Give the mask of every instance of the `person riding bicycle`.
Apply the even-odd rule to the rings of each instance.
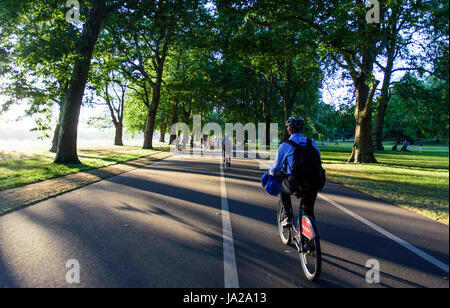
[[[302,193],[303,201],[303,208],[304,214],[314,218],[314,204],[317,196],[317,192],[307,192],[309,193],[300,192],[298,186],[289,176],[292,172],[292,168],[294,161],[293,157],[295,148],[293,146],[286,142],[279,147],[277,155],[272,167],[269,172],[272,175],[277,176],[281,176],[281,183],[280,196],[281,202],[285,210],[286,217],[283,221],[283,226],[286,227],[293,224],[291,195],[298,192]],[[304,127],[304,119],[300,117],[290,117],[286,123],[287,130],[290,135],[290,140],[299,145],[307,145],[307,137],[303,136],[302,134]],[[314,140],[311,140],[311,145],[317,150],[320,159],[320,151]]]
[[[230,165],[231,164],[231,160],[232,144],[228,136],[225,136],[222,140],[222,153],[223,155],[224,163],[227,163],[227,159]]]

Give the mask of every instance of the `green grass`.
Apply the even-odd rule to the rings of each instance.
[[[168,149],[168,147],[160,147],[153,150],[144,150],[136,146],[126,146],[124,147],[105,147],[81,148],[79,151],[79,157],[82,163],[81,165],[59,164],[53,163],[55,154],[49,152],[39,153],[24,153],[0,151],[0,190],[8,189],[65,175],[89,170],[103,167],[132,160],[138,158],[154,154],[160,151]]]
[[[377,151],[375,154],[378,164],[346,164],[351,152],[352,143],[342,143],[337,145],[320,146],[325,169],[327,170],[327,177],[332,181],[339,183],[400,206],[414,211],[448,225],[449,217],[449,150],[448,145],[436,145],[430,144],[424,145],[424,150],[420,153],[414,145],[409,152]],[[390,149],[393,143],[386,143],[385,148]]]

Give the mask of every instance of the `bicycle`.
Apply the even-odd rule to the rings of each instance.
[[[224,151],[223,149],[223,162],[225,167],[231,167],[231,156],[230,158],[231,154],[230,153],[226,153],[225,149]]]
[[[277,212],[278,229],[281,240],[284,245],[290,245],[292,240],[297,249],[304,274],[309,281],[314,281],[318,279],[320,275],[322,258],[321,253],[320,238],[317,226],[313,218],[309,216],[302,215],[303,205],[303,197],[298,193],[293,194],[298,198],[300,198],[300,202],[299,215],[294,221],[293,225],[288,227],[283,227],[282,222],[285,217],[285,210],[280,200]],[[302,217],[300,225],[299,218]]]

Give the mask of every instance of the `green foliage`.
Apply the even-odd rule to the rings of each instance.
[[[89,117],[86,124],[99,130],[105,130],[111,128],[113,125],[109,114],[105,112],[105,114],[100,116],[93,116]]]
[[[124,110],[124,126],[129,134],[134,138],[135,136],[144,132],[146,123],[148,110],[146,106],[136,96],[132,95],[126,102]]]
[[[51,127],[52,108],[54,104],[61,105],[67,93],[68,81],[70,77],[72,64],[76,56],[75,46],[80,36],[80,30],[67,22],[65,18],[66,9],[64,3],[56,5],[55,1],[21,1],[19,6],[16,1],[2,1],[3,9],[0,16],[1,24],[0,46],[2,63],[8,62],[7,66],[1,65],[0,74],[7,82],[0,91],[9,98],[0,107],[3,112],[7,111],[12,104],[25,99],[30,107],[25,111],[28,116],[35,117],[37,126],[35,130],[43,131],[44,136],[48,136],[47,132]],[[88,8],[87,1],[80,1],[81,7]]]
[[[390,50],[396,50],[396,58],[408,66],[404,71],[412,71],[416,66],[424,68],[416,75],[408,75],[392,88],[392,100],[386,114],[385,136],[391,138],[402,136],[448,138],[448,87],[443,80],[448,81],[448,1],[381,1],[383,17],[380,25],[368,25],[365,19],[366,8],[363,1],[343,0],[314,1],[278,0],[153,1],[134,0],[126,2],[109,0],[102,28],[96,46],[89,79],[89,90],[114,103],[110,111],[116,111],[116,119],[92,118],[89,123],[101,129],[111,125],[107,121],[118,122],[123,109],[126,129],[135,136],[144,132],[150,109],[156,108],[155,127],[162,130],[176,120],[191,123],[193,114],[201,114],[204,121],[253,123],[264,122],[278,122],[282,131],[285,118],[292,114],[304,117],[309,124],[306,133],[321,139],[351,138],[355,132],[355,114],[361,106],[330,106],[321,102],[322,76],[341,70],[343,78],[355,80],[363,75],[363,83],[370,87],[374,81],[374,74],[385,62]],[[0,74],[7,82],[1,85],[0,91],[9,97],[0,107],[5,112],[15,101],[24,100],[29,104],[25,114],[36,117],[37,129],[47,132],[51,127],[52,112],[66,99],[75,61],[79,58],[77,47],[81,40],[82,27],[67,23],[65,3],[51,0],[37,1],[26,0],[20,1],[4,0],[0,4]],[[120,107],[112,92],[121,86],[129,86],[126,103],[131,106]],[[81,21],[86,21],[92,1],[81,0]],[[365,67],[363,61],[369,62],[367,50],[375,46],[373,51],[378,63]],[[420,48],[408,48],[413,43]],[[207,2],[212,9],[206,9]]]
[[[443,138],[448,140],[449,136],[449,94],[448,83],[433,77],[429,77],[425,79],[420,79],[411,74],[406,74],[402,79],[400,83],[396,84],[392,92],[391,102],[388,108],[386,134],[392,137],[396,137],[398,140],[405,137],[415,139],[419,137],[436,138]]]

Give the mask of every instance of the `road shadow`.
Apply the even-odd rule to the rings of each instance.
[[[137,173],[126,173],[87,187],[85,191],[51,200],[38,207],[28,208],[4,217],[24,216],[31,223],[49,232],[57,245],[57,260],[62,266],[61,272],[65,273],[64,262],[71,258],[79,259],[86,271],[80,287],[177,287],[200,288],[223,287],[223,257],[220,194],[209,193],[190,188],[190,182],[183,186],[173,184],[172,179],[182,173],[207,176],[219,182],[219,162],[187,162],[183,164],[175,160],[166,161],[140,171],[164,171],[164,178],[143,178]],[[288,258],[280,246],[266,247],[263,238],[252,238],[237,236],[234,240],[237,250],[238,262],[248,269],[254,267],[261,270],[280,287],[351,287],[357,285],[336,275],[324,272],[321,280],[316,283],[308,283],[302,276],[298,258]],[[391,253],[399,247],[394,243],[368,229],[362,229],[355,232],[353,219],[347,215],[334,216],[333,212],[326,210],[317,218],[323,240],[334,245],[414,269],[415,262]],[[271,225],[276,236],[276,203],[270,206],[274,199],[269,197],[260,204],[228,195],[230,214],[249,218],[253,221]],[[243,163],[225,171],[227,187],[234,185],[231,180],[241,181],[242,192],[255,191],[262,170],[256,170],[254,166]],[[324,264],[345,272],[359,280],[365,279],[365,266],[324,251]],[[381,277],[414,287],[423,286],[401,278],[384,270]],[[11,285],[21,277],[6,277]],[[67,286],[62,275],[58,285],[63,287]],[[257,194],[265,192],[259,185]],[[269,253],[270,259],[261,258]],[[45,268],[40,269],[45,275]],[[2,265],[0,254],[0,270]],[[23,274],[28,279],[34,279]]]

